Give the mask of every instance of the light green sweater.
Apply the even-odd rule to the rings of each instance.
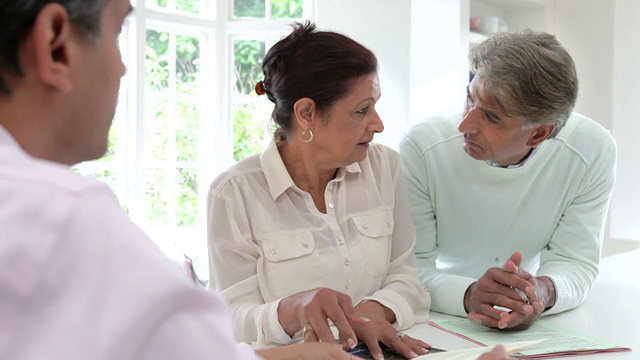
[[[421,278],[431,293],[432,310],[466,317],[463,302],[464,294],[469,285],[495,264],[496,257],[503,263],[516,250],[523,254],[522,267],[533,274],[550,276],[556,287],[557,302],[546,314],[558,313],[578,306],[588,294],[597,275],[603,234],[609,201],[615,179],[616,144],[609,132],[591,119],[574,113],[557,136],[542,143],[537,150],[521,167],[509,169],[490,166],[484,161],[475,160],[464,152],[462,134],[456,130],[457,120],[434,118],[413,126],[401,142],[400,151],[417,233],[416,253],[421,267]]]

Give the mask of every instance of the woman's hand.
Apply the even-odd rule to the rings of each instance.
[[[353,326],[358,338],[365,343],[368,348],[371,355],[374,359],[384,359],[383,351],[380,346],[381,343],[401,354],[408,359],[411,359],[428,353],[431,346],[424,342],[398,332],[387,320],[371,320],[361,325]]]
[[[279,320],[284,329],[290,336],[302,329],[305,341],[317,341],[329,343],[336,343],[327,320],[330,319],[339,332],[340,341],[344,349],[350,349],[357,345],[357,338],[351,325],[364,323],[357,315],[353,307],[351,297],[347,295],[328,288],[318,288],[297,293],[281,300],[278,309]]]
[[[423,341],[416,339],[398,332],[391,324],[396,322],[395,315],[392,311],[376,301],[365,301],[357,306],[356,313],[362,318],[369,319],[365,323],[357,324],[352,324],[354,330],[359,340],[363,341],[367,346],[373,359],[384,359],[383,353],[379,344],[380,342],[409,359],[426,354],[431,346]]]
[[[264,349],[256,351],[258,355],[259,355],[266,360],[362,360],[344,351],[339,344],[333,343],[316,343],[300,343],[281,347]]]

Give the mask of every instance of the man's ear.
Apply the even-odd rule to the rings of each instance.
[[[555,124],[544,124],[535,127],[526,145],[532,147],[532,148],[537,146],[543,141],[547,139],[555,129]]]
[[[294,103],[293,108],[293,112],[295,117],[295,121],[299,124],[300,128],[305,129],[312,129],[315,127],[315,123],[317,114],[316,103],[311,99],[306,97],[300,99]]]
[[[45,5],[37,16],[32,29],[27,38],[27,43],[31,48],[29,49],[38,79],[47,85],[60,91],[67,92],[73,90],[73,83],[70,78],[72,62],[71,58],[75,51],[72,25],[67,11],[63,6],[57,3],[50,3]]]

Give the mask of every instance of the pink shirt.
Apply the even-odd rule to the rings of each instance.
[[[0,289],[0,359],[90,359],[94,360],[131,359],[258,359],[247,345],[235,343],[229,309],[217,295],[195,287],[128,217],[121,209],[116,198],[104,183],[76,175],[65,166],[34,159],[25,153],[4,129],[0,127]]]

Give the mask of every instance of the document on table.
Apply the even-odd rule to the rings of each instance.
[[[622,347],[570,330],[560,327],[552,323],[542,320],[536,321],[529,329],[521,331],[502,331],[478,325],[467,319],[456,319],[452,320],[441,320],[431,321],[430,325],[481,345],[491,347],[495,345],[533,340],[545,340],[517,352],[510,355],[520,359],[532,358],[556,357],[564,355],[574,355],[607,352],[631,351],[630,348]]]
[[[482,348],[476,348],[459,350],[455,350],[424,355],[414,358],[414,360],[434,360],[438,359],[447,360],[465,360],[474,359],[491,350],[492,349],[484,347]],[[535,345],[541,341],[537,340],[534,340],[532,341],[528,341],[513,343],[503,344],[507,353],[512,354]]]

